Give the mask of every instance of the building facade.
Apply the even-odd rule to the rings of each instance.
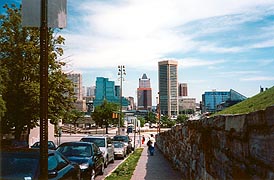
[[[98,77],[97,76],[96,81],[95,98],[93,103],[94,107],[100,106],[104,101],[105,100],[107,100],[109,102],[115,103],[120,105],[121,104],[120,93],[120,86],[116,86],[114,82],[115,81],[109,81],[109,79],[107,78],[102,77]],[[129,104],[128,100],[126,98],[122,97],[122,107],[126,109],[128,109],[127,108]]]
[[[137,109],[140,110],[147,110],[151,111],[152,107],[152,90],[149,77],[148,79],[146,75],[147,74],[143,74],[142,78],[139,78],[139,87],[137,89]]]
[[[202,96],[202,112],[208,112],[213,113],[222,110],[226,108],[242,101],[246,99],[247,98],[234,90],[231,89],[230,91],[216,91],[216,90],[205,92]]]
[[[169,117],[178,115],[178,69],[177,71],[178,62],[173,60],[165,60],[167,61],[162,61],[158,62],[158,70],[159,98],[160,110],[161,114],[169,116]]]
[[[83,98],[82,80],[82,74],[78,73],[68,73],[67,76],[68,79],[71,80],[74,85],[74,92],[75,96],[77,99],[78,100],[82,100]]]
[[[196,104],[196,98],[184,97],[180,96],[182,97],[179,97],[178,101],[179,107],[179,114],[184,114],[189,111],[195,112],[196,110],[197,105]]]
[[[187,83],[179,83],[178,88],[178,96],[188,96],[188,92]]]

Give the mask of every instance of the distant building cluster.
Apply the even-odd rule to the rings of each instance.
[[[93,111],[95,107],[101,105],[104,100],[122,105],[123,111],[137,111],[142,114],[145,114],[150,111],[173,118],[180,114],[183,114],[199,110],[203,113],[219,111],[246,99],[247,98],[234,90],[226,91],[218,91],[214,90],[205,92],[202,96],[202,101],[197,103],[196,98],[188,97],[188,84],[184,83],[178,82],[178,62],[174,60],[164,60],[158,62],[158,89],[157,96],[157,104],[156,108],[152,104],[153,89],[151,87],[150,79],[145,72],[139,79],[139,85],[137,88],[137,103],[135,103],[134,97],[121,97],[121,89],[119,85],[115,85],[115,82],[105,77],[96,77],[96,83],[94,86],[86,87],[82,86],[82,75],[79,73],[68,73],[67,76],[74,84],[74,91],[76,100],[75,107],[81,111],[88,112],[88,114]]]

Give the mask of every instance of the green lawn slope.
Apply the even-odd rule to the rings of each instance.
[[[213,114],[213,116],[223,114],[243,114],[253,112],[259,110],[263,110],[267,107],[272,106],[274,105],[274,85],[273,87],[252,97],[245,100],[233,106],[227,108],[222,111]]]

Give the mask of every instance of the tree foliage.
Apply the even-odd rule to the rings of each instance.
[[[148,112],[147,116],[145,117],[147,121],[148,122],[152,123],[156,123],[156,114],[152,112]]]
[[[187,115],[183,114],[181,114],[177,116],[176,122],[181,124],[185,122],[185,121],[189,119]]]
[[[170,128],[176,124],[177,123],[173,120],[171,120],[168,116],[164,116],[162,117],[161,118],[161,122],[160,120],[161,124],[161,127],[166,128]]]
[[[119,107],[119,105],[111,102],[108,102],[107,100],[103,100],[105,101],[99,106],[95,107],[95,109],[93,113],[91,115],[92,119],[95,121],[96,125],[100,126],[101,128],[104,124],[106,127],[107,128],[109,124],[118,124],[119,118],[118,119],[114,119],[112,116],[113,112],[117,112]]]
[[[7,133],[14,128],[16,138],[19,138],[24,129],[29,129],[37,126],[39,119],[39,111],[40,81],[40,68],[39,64],[40,60],[40,33],[39,28],[32,28],[22,27],[21,8],[18,8],[14,5],[9,6],[5,4],[6,13],[0,16],[0,45],[1,49],[0,53],[0,63],[1,67],[0,76],[1,85],[0,90],[4,101],[6,105],[6,111],[4,116],[1,120],[1,130],[3,133]],[[65,63],[58,60],[63,54],[63,50],[61,47],[64,43],[64,38],[60,36],[54,37],[54,29],[49,29],[48,44],[48,53],[49,73],[48,84],[49,90],[48,103],[48,117],[55,123],[67,112],[70,110],[71,106],[73,90],[73,85],[66,77],[66,75],[61,71]]]

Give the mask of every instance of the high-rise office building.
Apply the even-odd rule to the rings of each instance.
[[[120,105],[120,86],[115,86],[115,85],[114,81],[109,81],[109,79],[107,78],[101,77],[97,77],[96,80],[96,86],[94,103],[94,107],[100,106],[103,102],[105,100],[109,101],[107,102],[112,102]],[[129,103],[127,99],[123,97],[122,98],[122,106],[126,108],[127,108]]]
[[[161,114],[168,115],[169,117],[178,115],[178,69],[177,71],[178,62],[173,60],[164,60],[166,61],[162,61],[158,62],[158,66],[159,94],[159,98],[160,108]]]
[[[71,80],[74,86],[74,93],[76,98],[76,102],[74,103],[74,107],[80,111],[85,111],[87,110],[86,106],[86,102],[83,98],[83,93],[82,78],[82,74],[78,73],[68,73],[67,76],[68,79]]]
[[[139,78],[139,88],[137,88],[137,104],[138,110],[147,110],[151,111],[152,107],[152,91],[150,83],[150,79],[149,78],[148,79],[146,74],[143,74],[142,78]]]
[[[179,90],[178,88],[178,94],[179,92],[178,96],[188,96],[188,94],[187,83],[179,83],[179,88],[178,86]]]
[[[67,75],[68,79],[69,79],[73,82],[74,86],[74,90],[75,96],[77,99],[77,100],[81,100],[83,99],[82,86],[82,74],[78,73],[68,73]]]

